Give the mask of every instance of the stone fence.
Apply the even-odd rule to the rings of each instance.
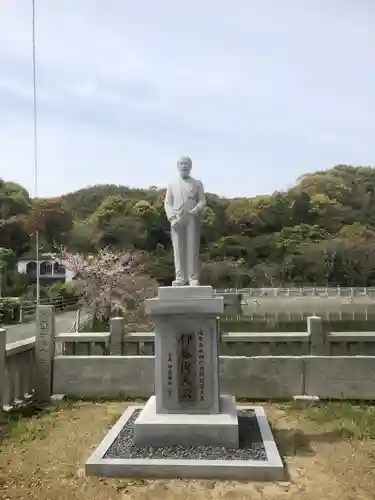
[[[222,317],[222,326],[226,329],[226,322],[244,322],[244,330],[247,321],[258,320],[274,322],[300,322],[310,316],[319,316],[328,321],[356,321],[375,320],[375,287],[366,289],[339,289],[341,293],[333,293],[331,289],[326,293],[307,294],[306,289],[258,289],[240,290],[236,292],[222,292],[216,290],[215,294],[224,298],[224,313]]]
[[[364,355],[375,356],[375,332],[329,332],[325,330],[324,323],[320,317],[308,317],[306,332],[229,332],[221,335],[220,350],[221,355],[238,356],[263,356],[274,355],[295,356],[308,355],[339,356]],[[124,334],[123,318],[113,318],[110,323],[110,332],[89,333],[73,332],[59,334],[55,339],[58,352],[63,355],[154,355],[154,334],[150,332],[137,332]]]
[[[330,321],[336,321],[375,320],[375,299],[366,297],[358,297],[352,298],[344,297],[340,298],[304,297],[286,298],[270,297],[254,299],[242,295],[241,311],[233,318],[237,321],[255,320],[259,319],[265,321],[283,322],[300,321],[312,315],[320,316],[324,319]],[[224,319],[230,318],[230,313],[225,311]]]
[[[375,287],[343,287],[339,286],[335,287],[314,287],[275,287],[247,288],[239,289],[217,290],[218,293],[224,292],[231,293],[236,293],[236,292],[253,297],[304,297],[314,297],[318,296],[323,297],[370,297],[375,298]]]
[[[80,397],[111,397],[115,396],[148,397],[153,393],[154,342],[152,333],[133,333],[124,335],[123,318],[112,318],[110,332],[86,334],[73,332],[56,335],[53,306],[40,306],[38,310],[36,337],[6,345],[6,331],[0,328],[0,391],[3,408],[9,409],[32,398],[42,401],[48,401],[52,393],[60,393]],[[223,392],[229,392],[239,398],[289,398],[295,395],[318,396],[322,398],[375,399],[375,332],[326,332],[320,317],[309,317],[306,332],[292,333],[228,333],[221,336],[220,374]]]

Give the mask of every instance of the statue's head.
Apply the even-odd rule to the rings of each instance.
[[[192,160],[188,157],[182,157],[178,160],[177,165],[181,178],[185,178],[189,177],[192,166]]]

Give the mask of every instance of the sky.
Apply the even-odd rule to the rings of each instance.
[[[38,128],[38,173],[36,187],[34,183],[32,58],[32,0],[0,0],[0,177],[21,183],[35,196],[54,196],[99,183],[123,184],[133,187],[165,186],[176,177],[176,160],[187,154],[193,159],[193,176],[202,180],[207,191],[230,197],[263,194],[291,187],[302,174],[329,168],[337,164],[375,165],[375,0],[191,0],[184,2],[173,0],[36,0],[36,45]]]

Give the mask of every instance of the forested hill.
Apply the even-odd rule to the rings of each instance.
[[[202,232],[203,279],[215,286],[233,286],[299,284],[366,286],[375,284],[375,169],[368,167],[357,167],[338,165],[331,169],[302,176],[294,187],[287,191],[266,196],[227,199],[207,194],[208,204],[204,214]],[[91,252],[100,247],[110,246],[118,250],[132,248],[150,253],[148,272],[167,284],[173,275],[171,247],[163,206],[164,191],[156,188],[144,189],[132,189],[125,186],[101,185],[89,187],[54,199],[32,199],[24,188],[17,184],[0,180],[0,247],[12,249],[16,256],[28,251],[31,243],[30,236],[37,226],[40,230],[43,249],[47,251],[53,249],[54,245],[65,245],[72,251]]]

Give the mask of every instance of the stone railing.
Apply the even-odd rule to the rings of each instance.
[[[110,339],[110,332],[105,332],[85,333],[79,332],[71,332],[67,333],[61,333],[57,335],[55,339],[56,351],[62,355],[109,355],[110,353],[109,347]]]
[[[232,289],[224,290],[230,293],[237,292],[254,297],[304,297],[302,296],[311,297],[317,296],[326,297],[368,297],[375,298],[375,287],[339,287],[287,287],[273,288],[269,287],[257,288]],[[217,290],[218,294],[225,291],[223,290]]]
[[[109,332],[81,333],[77,332],[63,333],[57,335],[55,340],[56,346],[56,351],[64,355],[92,356],[99,355],[150,355],[154,354],[154,334],[151,332],[144,332],[123,334],[117,343],[113,341],[118,338],[115,330],[117,321],[122,325],[122,318],[114,318],[111,322],[111,328]]]
[[[370,356],[375,355],[375,332],[327,332],[321,317],[308,317],[307,322],[307,330],[303,332],[230,332],[221,335],[220,350],[221,355],[238,356],[294,356],[311,355],[340,356],[363,355]],[[123,318],[112,318],[110,325],[110,331],[98,333],[61,333],[56,338],[56,351],[64,355],[126,355],[137,356],[154,354],[154,334],[150,332],[139,332],[123,334]]]
[[[255,320],[277,322],[296,322],[305,320],[310,316],[319,316],[328,321],[335,321],[352,320],[365,321],[371,319],[375,321],[375,288],[351,289],[346,288],[330,289],[316,289],[313,294],[313,289],[252,289],[233,291],[216,291],[215,295],[224,296],[224,313],[222,317],[222,323],[233,321],[244,321]]]
[[[2,405],[6,411],[29,400],[33,396],[35,380],[34,378],[35,358],[35,337],[28,339],[6,344],[6,331],[0,328],[0,382]]]
[[[232,317],[227,313],[222,320],[227,321],[245,321],[257,320],[275,322],[296,322],[301,321],[310,316],[319,316],[328,321],[360,321],[375,320],[375,300],[368,297],[358,298],[343,297],[339,299],[332,298],[312,297],[305,297],[285,298],[281,299],[276,297],[254,298],[244,296],[242,300],[241,313]]]

